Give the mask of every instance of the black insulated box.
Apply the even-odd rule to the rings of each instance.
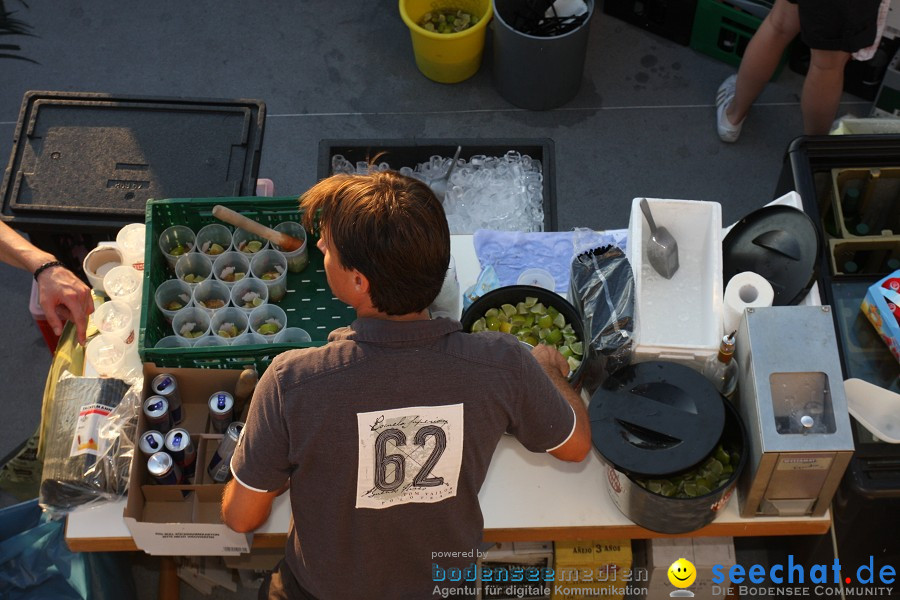
[[[431,156],[453,157],[458,146],[462,147],[460,158],[469,161],[472,156],[480,155],[502,157],[509,151],[515,151],[541,162],[543,179],[542,184],[542,199],[544,219],[543,231],[557,231],[554,141],[548,138],[502,138],[412,139],[377,140],[355,139],[320,139],[317,172],[317,179],[321,180],[332,174],[332,156],[341,155],[352,163],[362,162],[387,163],[396,171],[405,166],[414,169],[418,163],[427,163]]]
[[[265,104],[260,100],[147,97],[77,92],[29,91],[24,96],[15,132],[13,150],[0,187],[3,202],[0,217],[11,226],[29,235],[34,244],[55,255],[74,271],[80,273],[83,255],[99,242],[114,239],[118,230],[128,223],[145,221],[145,204],[150,198],[255,196],[265,119]]]

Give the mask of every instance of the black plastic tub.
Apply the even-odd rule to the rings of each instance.
[[[730,402],[725,401],[725,420],[720,442],[726,450],[734,450],[740,453],[739,463],[725,484],[707,494],[690,498],[668,497],[651,491],[636,483],[632,475],[619,469],[603,458],[606,474],[606,487],[611,499],[624,515],[640,526],[653,531],[669,534],[681,534],[694,531],[707,525],[715,519],[720,509],[727,505],[736,488],[739,476],[747,464],[749,444],[746,429],[738,412]],[[671,476],[679,475],[673,472]]]
[[[523,301],[527,297],[535,297],[546,306],[552,306],[562,314],[578,335],[582,343],[586,339],[584,323],[574,306],[561,296],[551,291],[539,287],[523,285],[515,285],[502,287],[488,292],[472,303],[462,314],[461,323],[464,331],[470,332],[473,324],[490,308],[499,308],[503,304],[516,304]],[[582,358],[582,362],[578,369],[570,374],[569,381],[576,389],[580,387],[589,358],[589,343],[584,343],[585,353]]]

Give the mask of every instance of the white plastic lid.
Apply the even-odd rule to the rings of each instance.
[[[530,285],[543,288],[555,292],[556,282],[552,274],[547,270],[540,268],[529,268],[522,272],[518,277],[517,284],[522,285]]]

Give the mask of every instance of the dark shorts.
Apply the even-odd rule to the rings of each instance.
[[[821,50],[843,51],[851,53],[871,45],[875,39],[877,28],[877,16],[881,0],[786,0],[798,6],[802,40],[809,48]]]
[[[290,569],[282,559],[261,585],[258,596],[258,600],[316,600],[316,598],[303,589],[298,582]]]

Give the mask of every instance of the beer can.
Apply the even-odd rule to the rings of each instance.
[[[193,477],[195,470],[196,456],[196,452],[188,431],[183,428],[175,428],[168,432],[165,437],[165,449],[172,457],[177,465],[179,466],[186,477]]]
[[[156,452],[150,456],[147,463],[147,467],[150,474],[157,484],[168,485],[175,485],[183,483],[183,475],[182,471],[170,455],[165,452]]]
[[[173,424],[176,425],[183,420],[182,402],[176,379],[173,375],[167,373],[163,373],[158,375],[151,381],[151,389],[153,394],[165,397],[169,402],[169,408]]]
[[[142,434],[139,441],[139,447],[142,452],[148,456],[165,450],[164,441],[164,436],[159,431],[153,430],[149,430]]]
[[[224,483],[229,480],[231,476],[230,465],[231,459],[236,449],[240,433],[244,426],[244,422],[236,421],[229,424],[223,437],[216,451],[213,455],[208,466],[208,473],[211,479],[217,483]]]
[[[156,430],[165,435],[172,427],[171,415],[168,400],[162,396],[154,395],[144,400],[143,409],[149,430],[150,429]]]
[[[217,433],[224,433],[233,419],[233,413],[234,401],[233,397],[229,392],[221,391],[213,394],[210,398],[208,403],[209,407],[210,422],[213,430]]]

